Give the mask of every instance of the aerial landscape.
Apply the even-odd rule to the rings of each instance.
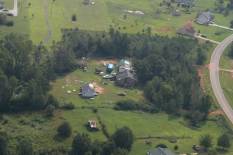
[[[233,155],[233,0],[0,0],[0,155]]]

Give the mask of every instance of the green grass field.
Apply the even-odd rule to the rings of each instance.
[[[194,20],[198,12],[208,9],[212,9],[215,7],[214,0],[206,0],[204,4],[201,0],[196,0],[196,6],[191,10],[190,14],[182,13],[180,17],[173,17],[170,12],[165,6],[158,7],[162,0],[143,0],[145,1],[137,0],[120,0],[116,1],[112,0],[100,0],[96,1],[95,5],[90,6],[86,6],[83,4],[83,0],[71,0],[67,1],[61,0],[52,1],[48,0],[26,0],[28,1],[19,0],[19,16],[11,18],[15,21],[15,26],[11,28],[0,27],[0,33],[5,34],[12,32],[16,32],[28,34],[31,39],[36,43],[43,41],[50,46],[54,39],[56,41],[61,38],[61,29],[66,28],[78,28],[83,30],[102,31],[108,30],[111,25],[123,32],[132,33],[142,32],[143,29],[151,27],[153,33],[164,35],[174,36],[176,34],[176,30],[184,25],[188,22]],[[209,38],[220,41],[230,34],[231,32],[220,28],[204,26],[201,26],[194,23],[194,27]],[[229,16],[225,17],[220,14],[214,14],[216,23],[225,26],[229,26],[229,21],[233,18],[233,14],[229,12]],[[125,10],[139,10],[145,12],[144,16],[135,15],[126,13]],[[74,13],[77,17],[77,22],[71,22],[71,17]],[[4,0],[9,6],[13,0]],[[159,11],[159,15],[155,13]]]

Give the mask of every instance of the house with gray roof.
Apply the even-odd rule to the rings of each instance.
[[[175,2],[181,6],[184,7],[189,7],[190,8],[194,6],[194,0],[176,0]]]
[[[80,95],[84,98],[90,99],[91,98],[95,98],[93,97],[97,96],[97,94],[95,90],[93,85],[91,84],[85,84],[85,85],[81,87],[81,90]]]
[[[166,148],[162,148],[158,147],[158,148],[151,150],[147,152],[147,155],[176,155],[168,149]]]
[[[130,87],[133,87],[135,85],[137,81],[133,72],[129,70],[125,70],[121,72],[119,72],[117,73],[116,78],[116,84],[119,86],[124,87],[128,87],[126,88]]]
[[[198,14],[196,21],[198,24],[204,25],[208,25],[212,23],[214,19],[214,17],[212,13],[208,11],[207,12],[203,12]]]

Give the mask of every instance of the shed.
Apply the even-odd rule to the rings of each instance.
[[[114,70],[114,64],[108,64],[106,70],[109,74],[110,73]]]
[[[88,123],[89,128],[92,129],[97,129],[97,122],[94,120],[89,120]]]
[[[162,148],[158,147],[158,148],[151,150],[147,152],[147,155],[176,155],[168,149],[166,148]]]
[[[80,95],[84,98],[95,98],[93,97],[97,96],[97,94],[95,90],[93,85],[91,84],[85,84],[85,85],[81,87],[81,90]]]

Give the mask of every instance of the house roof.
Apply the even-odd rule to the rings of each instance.
[[[146,154],[149,155],[176,155],[168,149],[166,148],[160,148],[159,146],[159,148],[151,150]]]
[[[125,70],[121,72],[119,72],[116,76],[116,80],[120,80],[128,78],[135,79],[133,72],[132,74],[129,70]]]
[[[193,6],[194,0],[176,0],[176,3],[178,3],[182,5],[191,6]]]
[[[93,85],[89,84],[87,84],[83,86],[82,85],[81,92],[82,97],[88,98],[92,98],[96,96],[97,94],[94,89]]]
[[[205,24],[208,24],[213,21],[214,17],[211,12],[207,11],[209,12],[203,12],[199,14],[196,20],[196,22],[199,24],[203,24],[201,25]]]
[[[114,65],[112,64],[108,64],[107,67],[109,69],[113,69],[114,67]]]
[[[191,36],[194,36],[196,32],[193,26],[192,27],[192,23],[189,23],[187,24],[183,27],[177,30],[178,35],[179,34]]]

